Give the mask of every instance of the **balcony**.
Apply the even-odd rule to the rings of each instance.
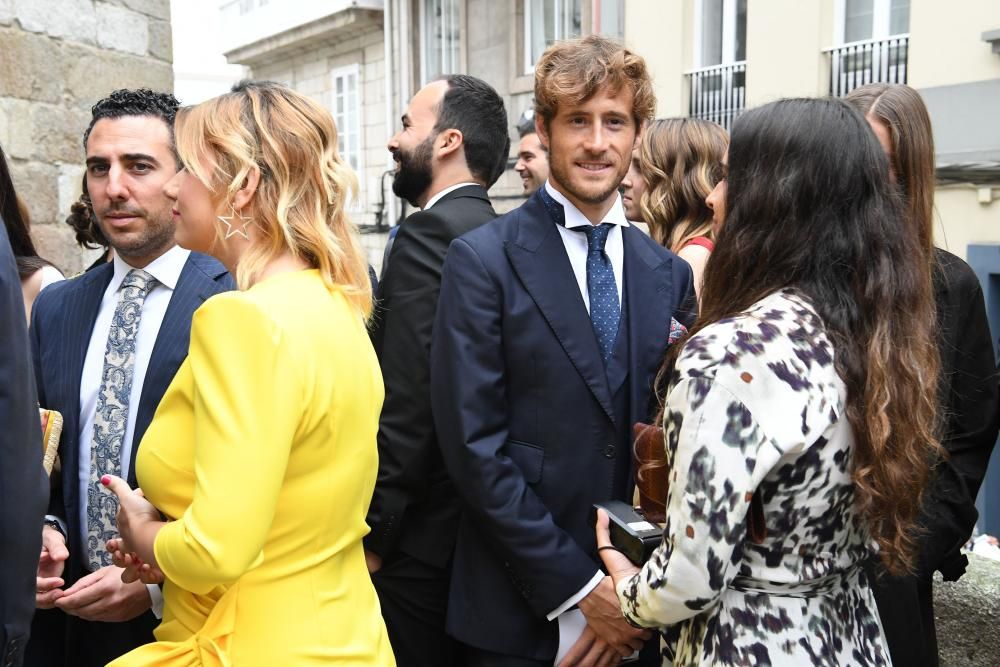
[[[746,61],[741,61],[729,64],[706,67],[686,72],[690,88],[689,116],[714,122],[729,131],[734,119],[746,109]]]
[[[898,35],[886,39],[859,41],[824,50],[830,57],[830,95],[837,97],[845,96],[855,88],[871,83],[907,83],[908,35]]]

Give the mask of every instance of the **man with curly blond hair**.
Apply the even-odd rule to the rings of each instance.
[[[644,59],[609,39],[593,36],[552,45],[537,63],[535,78],[536,131],[549,152],[550,177],[521,207],[453,241],[446,257],[432,348],[432,401],[442,455],[465,506],[454,557],[447,630],[464,645],[466,666],[537,666],[554,664],[612,665],[642,648],[641,664],[659,664],[651,634],[626,625],[610,579],[601,572],[589,515],[593,502],[631,498],[633,481],[630,429],[635,422],[649,421],[653,381],[671,331],[692,322],[694,310],[690,267],[627,222],[618,190],[646,122],[653,116],[655,101]]]

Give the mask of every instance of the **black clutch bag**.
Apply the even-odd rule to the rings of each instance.
[[[630,561],[639,566],[645,563],[662,541],[662,528],[648,520],[627,503],[620,501],[609,501],[595,504],[592,509],[592,520],[596,523],[596,509],[604,509],[609,517],[609,526],[612,545],[625,555]]]

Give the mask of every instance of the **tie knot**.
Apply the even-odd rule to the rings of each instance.
[[[140,269],[131,269],[126,275],[122,285],[122,290],[133,289],[145,295],[155,285],[157,281],[152,275],[145,271]]]
[[[610,223],[602,223],[598,225],[588,225],[573,228],[578,231],[582,231],[588,238],[588,252],[591,253],[595,252],[600,253],[604,252],[606,243],[608,236],[614,225]]]

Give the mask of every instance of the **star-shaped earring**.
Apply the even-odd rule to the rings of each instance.
[[[253,222],[252,218],[245,217],[235,210],[234,206],[230,205],[232,215],[228,216],[219,215],[217,217],[227,228],[224,239],[228,239],[233,236],[239,235],[249,241],[249,236],[246,228]],[[240,221],[238,226],[233,224],[234,217]]]

